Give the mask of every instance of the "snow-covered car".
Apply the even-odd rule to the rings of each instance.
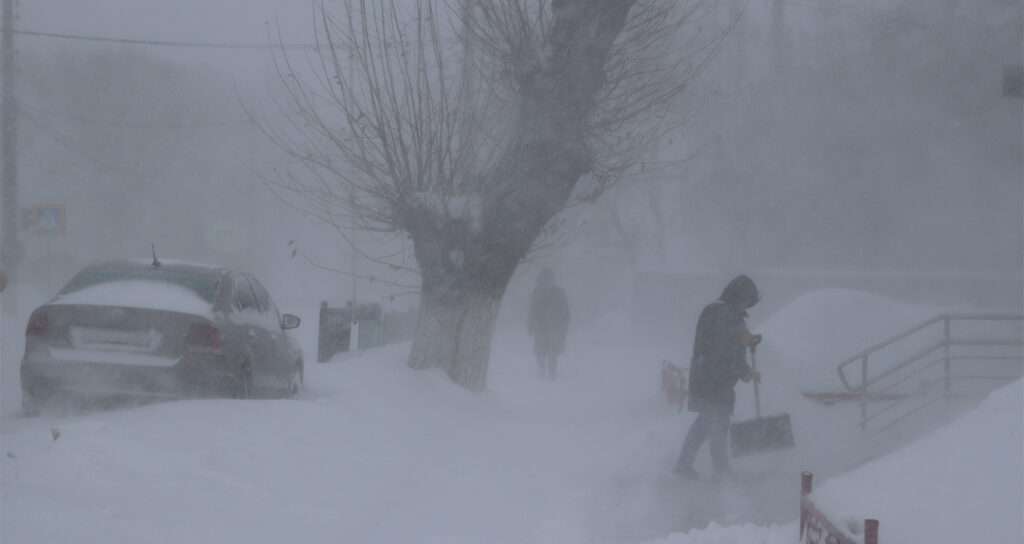
[[[50,401],[91,401],[108,398],[225,396],[243,398],[259,394],[295,394],[303,383],[303,356],[300,348],[287,331],[300,325],[299,317],[280,313],[265,288],[249,274],[216,266],[151,261],[108,261],[84,268],[50,301],[33,312],[27,325],[25,351],[20,370],[24,410],[33,413]]]

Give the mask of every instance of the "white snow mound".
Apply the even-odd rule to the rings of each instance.
[[[708,528],[672,535],[667,538],[649,542],[652,544],[790,544],[798,540],[798,528],[796,523],[779,526],[762,527],[750,524],[723,527],[713,523]]]
[[[805,294],[769,317],[758,329],[765,334],[765,347],[778,355],[781,366],[787,370],[799,373],[799,388],[805,391],[832,391],[841,387],[835,368],[843,360],[874,344],[903,331],[939,313],[939,308],[911,305],[861,291],[842,289],[828,289]]]
[[[996,391],[978,407],[946,427],[903,449],[828,482],[815,492],[815,501],[827,511],[843,520],[880,519],[880,541],[895,543],[929,542],[933,543],[985,541],[995,543],[1020,543],[1024,533],[1024,382],[1018,381]]]

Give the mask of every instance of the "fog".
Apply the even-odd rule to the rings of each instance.
[[[958,2],[879,2],[868,4],[773,2],[735,3],[742,18],[682,106],[691,115],[677,133],[654,152],[644,175],[626,181],[602,203],[577,214],[606,246],[637,246],[616,251],[616,258],[644,260],[640,267],[673,272],[782,270],[981,278],[1001,282],[1006,306],[1020,308],[1022,166],[1020,100],[1002,95],[1003,68],[1019,58],[1020,26],[1013,3],[989,2],[976,10]],[[146,254],[151,241],[168,254],[260,266],[270,273],[287,253],[284,244],[309,232],[307,247],[337,246],[334,264],[344,264],[343,245],[281,205],[259,182],[284,161],[258,132],[241,105],[268,112],[277,77],[269,50],[131,46],[19,36],[21,207],[50,202],[67,207],[68,237],[52,240],[29,240],[27,267],[46,267],[51,291],[84,262],[94,258]],[[174,5],[110,0],[89,5],[49,0],[19,6],[19,25],[38,31],[153,40],[258,44],[279,38],[290,43],[311,42],[312,8],[287,2],[200,2]],[[629,233],[618,232],[607,211],[614,208]],[[264,220],[270,210],[282,219],[271,224]],[[574,266],[563,252],[560,266]],[[585,233],[571,240],[584,245]]]
[[[848,289],[856,311],[889,313],[871,333],[834,334],[843,349],[824,349],[828,374],[843,359],[942,311],[1024,313],[1024,82],[1017,79],[1024,53],[1024,11],[1015,0],[735,0],[720,5],[706,28],[726,30],[713,55],[671,108],[677,118],[628,173],[596,200],[576,202],[558,213],[507,284],[497,319],[488,402],[545,398],[523,374],[534,365],[526,328],[530,292],[541,269],[552,268],[567,293],[573,316],[567,360],[614,353],[650,356],[626,386],[644,387],[662,358],[687,365],[698,315],[736,274],[750,274],[760,287],[762,304],[751,310],[750,326],[790,330],[771,318],[805,296]],[[267,129],[284,125],[290,114],[281,60],[294,59],[300,77],[315,77],[317,64],[309,48],[274,48],[315,42],[317,3],[289,0],[22,0],[16,22],[17,209],[63,209],[65,226],[52,232],[19,218],[24,253],[4,294],[0,411],[10,430],[20,424],[19,372],[28,316],[87,264],[110,259],[158,257],[222,265],[249,272],[264,282],[281,309],[304,319],[297,333],[308,366],[316,360],[318,308],[322,300],[339,307],[349,301],[381,303],[385,311],[417,308],[416,256],[408,234],[340,230],[315,216],[280,185],[301,161],[268,137]],[[596,541],[632,541],[721,521],[713,511],[680,523],[663,504],[631,519],[628,530],[617,532],[590,518]],[[831,452],[822,445],[779,464],[787,476],[798,472],[802,461],[838,474],[856,461],[825,459]],[[568,369],[569,400],[589,386],[599,390],[622,369],[590,375],[579,366]],[[795,383],[801,370],[785,360],[792,352],[770,339],[764,363]],[[790,522],[777,507],[755,508],[744,502],[728,522]],[[766,399],[789,409],[799,398],[796,388],[768,387]],[[308,400],[328,397],[349,385],[332,374],[332,386],[307,385]],[[694,507],[693,498],[662,490],[654,493],[673,507]],[[686,428],[674,425],[675,433],[652,441],[676,450]],[[843,315],[843,324],[871,323],[872,315]],[[488,403],[480,419],[508,415]],[[768,487],[743,500],[755,501],[779,489]],[[639,462],[668,462],[647,451]],[[459,396],[452,413],[474,405]],[[618,500],[607,494],[596,499],[605,507]],[[575,413],[565,425],[588,420]]]

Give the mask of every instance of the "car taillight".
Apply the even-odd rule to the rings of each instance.
[[[186,343],[189,348],[202,350],[217,351],[221,350],[221,335],[220,330],[211,325],[202,323],[195,323],[190,326],[186,339]]]
[[[47,313],[43,310],[38,310],[31,315],[26,330],[26,336],[41,336],[45,335],[49,327],[49,321]]]

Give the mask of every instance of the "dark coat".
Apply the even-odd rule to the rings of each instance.
[[[690,374],[690,389],[689,410],[694,412],[717,411],[732,415],[735,402],[735,386],[739,380],[749,375],[751,369],[746,360],[746,348],[741,339],[744,334],[749,334],[745,321],[747,309],[758,302],[758,294],[755,284],[746,276],[739,276],[730,282],[718,300],[706,306],[701,313],[696,330]]]
[[[553,355],[559,355],[563,352],[570,318],[570,311],[567,296],[562,288],[553,284],[543,284],[537,286],[532,293],[527,326],[529,333],[534,337],[534,346],[536,354]]]

